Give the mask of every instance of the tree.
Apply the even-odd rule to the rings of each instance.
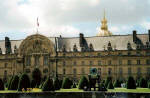
[[[112,82],[112,77],[108,76],[105,82],[105,86],[106,88],[111,80]]]
[[[114,89],[114,87],[112,81],[110,81],[107,88],[110,89]]]
[[[148,82],[148,87],[150,90],[150,82]]]
[[[84,76],[82,76],[79,82],[78,88],[80,89],[84,89],[84,87],[88,87],[87,88],[89,87],[89,83],[88,79]]]
[[[30,80],[27,74],[23,73],[20,78],[19,80],[18,91],[20,91],[24,88],[26,91],[28,87],[29,89],[30,87]]]
[[[56,77],[55,76],[54,83],[55,90],[59,90],[61,88],[59,79]]]
[[[107,91],[106,87],[105,87],[104,83],[101,83],[98,87],[98,91]]]
[[[8,82],[8,90],[10,90],[11,85],[13,78],[13,77],[12,75]]]
[[[126,84],[127,89],[136,89],[136,83],[133,77],[131,76],[129,76]]]
[[[147,81],[143,78],[141,78],[139,83],[139,87],[143,88],[147,88]]]
[[[0,90],[4,90],[4,84],[1,78],[0,80]]]
[[[19,77],[16,75],[15,75],[12,80],[11,82],[10,89],[11,90],[17,90],[18,89]]]
[[[62,84],[62,88],[65,89],[70,89],[72,85],[71,86],[71,82],[69,78],[67,77],[66,76],[63,80]]]
[[[33,79],[31,82],[31,88],[35,88],[37,84],[36,80]]]
[[[39,86],[40,85],[41,79],[41,73],[39,69],[37,68],[35,68],[32,73],[33,82],[36,84],[31,86],[34,86],[32,87]]]
[[[74,83],[73,82],[72,88],[76,88],[76,84]]]
[[[53,80],[48,77],[44,83],[42,87],[42,91],[54,91],[54,89]]]
[[[114,86],[115,87],[121,87],[121,83],[118,78],[116,81],[115,79]]]

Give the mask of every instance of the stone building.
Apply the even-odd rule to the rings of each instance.
[[[113,35],[108,31],[107,27],[107,21],[105,17],[104,18],[105,22],[102,23],[101,29],[105,31],[103,34],[98,34],[98,36],[90,37],[86,37],[82,34],[79,35],[79,37],[73,37],[69,38],[63,37],[48,37],[38,34],[31,35],[26,38],[22,40],[11,40],[7,37],[5,37],[5,40],[0,40],[0,78],[4,79],[4,80],[8,79],[11,75],[19,74],[25,72],[31,76],[33,70],[36,68],[40,70],[43,76],[47,75],[51,76],[55,76],[56,74],[61,78],[65,76],[69,77],[76,80],[80,78],[80,76],[89,74],[91,68],[97,68],[97,72],[103,79],[108,76],[112,76],[114,80],[118,78],[121,79],[126,79],[130,75],[134,76],[134,78],[138,78],[142,76],[148,78],[150,77],[150,29],[147,34],[139,34],[135,31],[133,31],[133,34],[125,35]]]

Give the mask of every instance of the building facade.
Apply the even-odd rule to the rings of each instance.
[[[134,76],[135,80],[136,79],[142,76],[143,77],[150,78],[150,29],[147,34],[139,34],[135,31],[133,31],[133,34],[125,35],[113,35],[109,32],[103,32],[102,36],[86,37],[82,34],[79,35],[79,37],[66,38],[64,37],[48,37],[38,34],[31,35],[26,38],[22,40],[11,40],[7,37],[5,37],[5,40],[0,40],[0,78],[7,80],[10,76],[26,72],[30,77],[34,69],[38,68],[43,76],[47,75],[52,77],[57,74],[59,78],[63,78],[65,76],[69,77],[72,79],[77,80],[83,75],[88,76],[91,68],[96,68],[99,75],[104,79],[108,76],[110,76],[114,79],[119,79],[124,80],[130,75]],[[106,28],[107,24],[103,24],[103,28],[102,29]],[[106,31],[109,29],[104,29]]]

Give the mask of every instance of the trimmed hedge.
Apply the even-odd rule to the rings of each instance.
[[[0,90],[4,90],[4,84],[1,78],[0,80]]]
[[[13,78],[13,77],[12,75],[8,82],[8,90],[10,90],[11,85]]]
[[[107,89],[114,89],[114,87],[112,81],[110,81],[107,87]]]
[[[26,88],[30,88],[30,80],[27,74],[23,73],[25,74],[22,74],[19,80],[18,91],[22,91],[23,87],[25,91],[26,90],[28,89]]]
[[[148,82],[148,87],[150,90],[150,82]]]
[[[62,88],[65,89],[70,89],[72,85],[72,84],[71,80],[67,77],[66,76],[63,80],[62,84]]]
[[[114,86],[115,87],[121,87],[121,83],[118,78],[116,81],[115,79]]]
[[[54,91],[54,89],[53,80],[48,77],[44,83],[42,87],[42,91]]]
[[[104,84],[105,83],[101,83],[98,87],[98,91],[107,91],[107,89]]]
[[[87,88],[89,87],[89,83],[88,79],[84,76],[82,76],[79,82],[78,88],[80,89],[84,89],[84,87],[88,87]]]
[[[108,76],[105,82],[105,87],[108,87],[109,82],[112,81],[112,77]]]
[[[59,90],[61,88],[59,79],[57,78],[59,77],[55,77],[54,82],[54,84],[55,90]]]
[[[133,77],[131,76],[129,76],[126,84],[127,89],[136,89],[136,83]]]
[[[17,90],[18,89],[19,77],[16,75],[15,75],[12,80],[11,82],[10,89],[11,90]]]
[[[139,82],[139,87],[143,88],[147,88],[147,81],[143,78],[141,78]]]
[[[76,88],[76,84],[74,82],[71,88]]]

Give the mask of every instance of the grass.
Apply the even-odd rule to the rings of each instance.
[[[116,88],[114,89],[108,89],[108,92],[124,92],[128,93],[126,92],[133,93],[150,93],[150,89],[146,88],[142,88],[132,89],[120,88]],[[82,92],[84,91],[77,88],[72,88],[74,89],[63,89],[57,90],[54,92]],[[19,91],[13,90],[3,90],[5,91],[0,91],[0,93],[16,93]],[[31,91],[30,92],[42,92],[42,90],[37,88],[35,88]],[[29,92],[30,91],[27,91],[25,92]]]
[[[116,88],[114,89],[108,89],[108,92],[124,92],[137,93],[150,93],[150,89],[148,88],[142,88],[132,89],[120,88]]]

